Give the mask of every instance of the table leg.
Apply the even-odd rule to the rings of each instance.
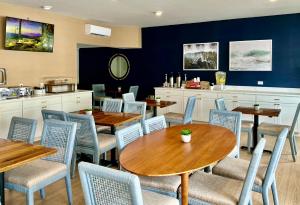
[[[117,165],[116,156],[116,148],[115,148],[111,150],[111,162],[113,165]],[[115,126],[111,126],[111,134],[114,135],[115,135],[116,129],[116,127]]]
[[[253,148],[254,150],[257,144],[257,136],[258,138],[257,134],[257,130],[259,122],[259,117],[258,115],[254,115],[254,119],[253,130]]]
[[[154,116],[153,117],[157,116],[157,108],[156,105],[153,109],[153,114]]]
[[[0,175],[0,203],[1,205],[5,205],[5,199],[4,184],[4,172],[1,172]]]
[[[185,173],[181,174],[181,193],[182,205],[188,205],[188,200],[189,184],[189,173]]]

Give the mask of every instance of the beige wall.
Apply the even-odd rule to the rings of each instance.
[[[127,26],[108,26],[112,28],[112,33],[111,37],[105,37],[85,35],[84,28],[85,23],[90,23],[90,22],[76,18],[68,17],[37,9],[12,5],[8,4],[0,3],[0,66],[7,69],[8,86],[23,84],[33,86],[38,85],[42,81],[44,77],[48,77],[63,76],[77,78],[77,44],[83,44],[99,46],[112,47],[137,48],[141,48],[141,30],[139,27],[131,26],[125,27]],[[3,50],[4,41],[5,23],[5,16],[15,17],[54,24],[54,49],[53,53]]]

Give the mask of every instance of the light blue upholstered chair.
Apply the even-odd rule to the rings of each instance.
[[[252,204],[251,193],[255,178],[260,162],[265,144],[265,140],[263,138],[257,145],[253,153],[250,163],[248,167],[246,176],[244,181],[241,181],[220,176],[206,173],[199,170],[190,177],[189,192],[189,205],[210,204],[232,204],[245,205]]]
[[[165,118],[162,114],[161,116],[158,116],[145,120],[144,124],[144,128],[145,134],[149,134],[149,133],[154,131],[163,129],[167,127]]]
[[[228,156],[232,157],[239,158],[240,139],[241,129],[241,118],[242,114],[239,112],[228,111],[216,110],[210,110],[209,119],[209,123],[213,125],[216,125],[224,127],[230,129],[236,135],[236,139],[237,143],[235,147],[232,151]]]
[[[268,191],[272,188],[273,200],[275,205],[279,205],[278,195],[276,183],[276,178],[275,176],[278,165],[280,158],[286,139],[288,133],[288,129],[284,128],[279,135],[277,139],[268,165],[260,165],[255,180],[254,185],[252,190],[256,192],[262,193],[263,201],[263,205],[268,205],[269,203]],[[226,177],[243,181],[245,179],[247,172],[247,168],[249,165],[249,161],[241,159],[236,159],[228,157],[218,163],[213,169],[213,174],[220,175]]]
[[[188,124],[192,123],[192,117],[196,101],[196,97],[194,96],[190,96],[188,99],[185,109],[185,113],[183,114],[170,112],[165,114],[165,116],[166,120],[169,125],[169,127],[171,123],[178,124]]]
[[[243,120],[242,121],[241,128],[241,132],[243,132],[247,133],[248,137],[247,142],[248,151],[250,152],[253,145],[253,125],[254,125],[253,121]],[[224,98],[219,98],[215,100],[216,109],[219,110],[227,110],[225,103]]]
[[[141,114],[142,116],[141,120],[140,121],[142,125],[143,125],[146,115],[146,104],[147,106],[146,102],[134,101],[136,102],[130,102],[126,101],[125,103],[124,101],[124,108],[123,112],[126,113],[130,113]]]
[[[139,86],[130,86],[129,89],[128,93],[133,93],[134,95],[134,99],[136,100],[138,92]]]
[[[34,141],[34,139],[36,131],[37,121],[33,119],[30,119],[18,117],[12,117],[8,134],[7,138],[11,140],[17,140],[26,142],[32,144]]]
[[[108,98],[112,98],[108,96],[106,96],[105,89],[105,84],[92,84],[93,96],[93,107],[96,107],[96,102],[99,102],[100,109],[102,104],[104,100],[104,99]]]
[[[68,204],[72,204],[72,195],[70,173],[70,165],[72,157],[75,139],[76,123],[74,123],[56,120],[45,120],[41,141],[41,145],[48,147],[54,148],[58,151],[54,154],[44,158],[36,160],[21,167],[12,170],[5,173],[5,188],[25,193],[26,195],[26,205],[34,205],[34,192],[40,190],[41,197],[45,199],[45,193],[44,189],[46,186],[64,178],[66,185],[68,200]]]
[[[126,93],[122,94],[122,96],[124,103],[127,102],[134,102],[135,100],[135,98],[134,93],[130,92],[128,93]]]
[[[64,111],[48,110],[44,109],[41,111],[42,113],[43,120],[48,119],[54,119],[59,120],[66,121],[66,115]]]
[[[78,166],[79,170],[80,178],[82,186],[86,205],[101,205],[99,204],[108,205],[179,205],[179,201],[174,198],[158,194],[153,192],[142,190],[140,185],[139,178],[135,175],[129,173],[84,162],[80,162]]]
[[[123,100],[121,99],[112,99],[106,98],[103,103],[102,110],[104,112],[121,112],[122,110]],[[106,131],[105,133],[110,132],[111,127],[107,126],[96,125],[97,132]]]
[[[101,133],[97,134],[94,119],[92,115],[75,114],[67,113],[66,117],[68,121],[77,123],[76,138],[76,143],[73,156],[72,163],[72,171],[71,175],[73,178],[75,171],[77,155],[81,153],[88,154],[93,156],[93,163],[99,164],[100,160],[100,155],[105,153],[115,148],[116,148],[116,139],[114,135]]]
[[[291,126],[287,125],[276,124],[266,123],[262,122],[258,127],[258,131],[257,129],[258,135],[258,139],[259,139],[265,135],[274,136],[278,136],[282,129],[284,128],[288,128],[289,130],[288,138],[289,140],[291,151],[294,162],[296,161],[297,149],[297,144],[295,138],[295,128],[297,124],[298,119],[300,110],[300,103],[299,103],[296,110],[293,120],[293,121]]]
[[[142,186],[142,188],[162,194],[174,197],[176,198],[177,196],[177,190],[181,183],[181,180],[179,176],[157,177],[149,177],[139,176]],[[142,128],[140,123],[138,123],[122,129],[116,132],[117,144],[117,148],[118,146],[119,153],[130,143],[134,141],[143,136],[143,133]]]

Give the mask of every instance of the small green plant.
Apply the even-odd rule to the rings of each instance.
[[[84,111],[92,111],[92,109],[84,109]]]
[[[182,129],[181,131],[181,135],[189,135],[193,132],[189,129],[187,127],[186,129]]]
[[[161,99],[158,95],[156,98],[157,99]]]

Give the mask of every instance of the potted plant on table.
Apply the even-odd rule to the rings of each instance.
[[[92,115],[92,109],[86,109],[84,110],[85,114]]]
[[[190,142],[191,140],[191,135],[192,131],[190,129],[186,128],[184,129],[182,129],[181,132],[181,140],[186,143]]]
[[[160,103],[161,98],[157,96],[155,99],[156,103]]]

